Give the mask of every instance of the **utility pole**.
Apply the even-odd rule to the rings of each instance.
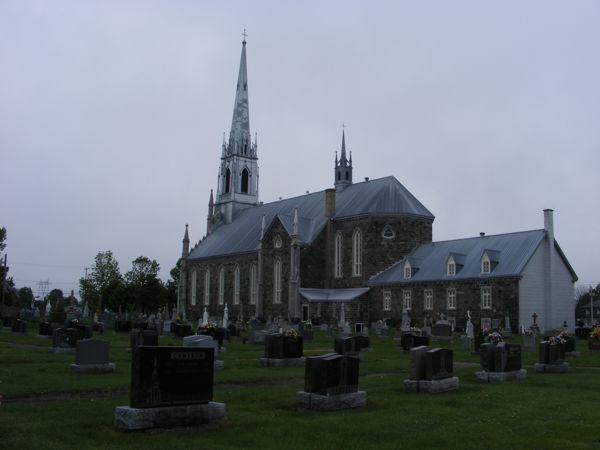
[[[1,285],[0,304],[0,316],[2,316],[4,308],[4,296],[6,275],[7,269],[6,271],[7,265],[7,254],[4,254],[4,259],[2,269],[2,281]]]
[[[590,297],[590,306],[591,322],[590,324],[592,328],[594,326],[594,322],[593,303],[593,289],[594,288],[590,287],[590,293],[589,291]]]

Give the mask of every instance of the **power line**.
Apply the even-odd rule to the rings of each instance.
[[[85,269],[85,266],[66,265],[50,264],[46,264],[38,263],[26,262],[14,261],[10,264],[15,265],[26,265],[30,266],[49,267],[61,268],[78,269]]]

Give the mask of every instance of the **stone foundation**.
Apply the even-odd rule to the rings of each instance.
[[[302,391],[296,392],[296,404],[298,408],[302,409],[318,411],[332,411],[366,406],[367,400],[367,395],[365,391],[360,391],[335,395],[324,395],[313,393],[309,393]]]
[[[264,358],[260,358],[260,363],[262,366],[269,367],[295,366],[304,366],[305,362],[305,357],[295,358],[279,358],[281,359],[273,358],[266,358],[262,357]]]
[[[105,364],[70,364],[69,368],[71,373],[87,373],[94,374],[107,373],[111,373],[115,371],[115,363],[109,363]]]
[[[518,380],[525,379],[527,376],[527,372],[524,368],[516,371],[502,372],[495,372],[479,371],[475,373],[476,380],[482,382],[500,382]]]
[[[149,408],[132,408],[128,406],[115,407],[115,428],[123,430],[138,430],[152,428],[199,425],[219,421],[223,419],[225,414],[225,403],[210,402],[206,404],[199,404],[176,406]]]
[[[536,372],[543,373],[566,373],[569,368],[569,363],[564,362],[560,364],[550,364],[536,363],[534,367],[535,367]]]
[[[439,380],[416,380],[408,379],[404,380],[404,391],[407,393],[429,393],[434,394],[452,391],[458,389],[459,385],[459,377],[451,377]]]

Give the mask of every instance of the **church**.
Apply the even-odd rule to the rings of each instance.
[[[529,232],[438,242],[432,240],[433,214],[393,176],[357,182],[353,180],[353,163],[342,132],[339,160],[336,152],[331,189],[263,204],[259,199],[258,147],[250,132],[245,38],[242,47],[231,129],[227,140],[222,145],[216,195],[211,189],[205,236],[191,249],[187,225],[183,239],[177,309],[185,317],[192,320],[201,317],[205,307],[212,317],[222,317],[226,305],[230,319],[247,320],[252,317],[334,323],[345,320],[351,323],[384,320],[398,324],[407,317],[414,325],[421,326],[442,317],[461,327],[469,313],[475,325],[484,328],[494,325],[511,328],[530,324],[532,312],[538,313],[540,327],[547,329],[567,324],[574,327],[573,291],[576,275],[554,238],[551,209],[545,211],[545,229]]]

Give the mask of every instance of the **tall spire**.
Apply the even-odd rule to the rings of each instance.
[[[250,135],[249,112],[247,66],[246,57],[246,41],[244,36],[244,40],[242,43],[242,48],[235,99],[233,113],[231,130],[230,134],[229,153],[241,153],[245,154],[250,148]]]
[[[233,112],[231,129],[228,142],[223,144],[214,209],[214,227],[218,227],[220,222],[230,223],[242,209],[258,204],[259,176],[256,139],[252,144],[251,139],[249,119],[248,84],[246,53],[246,34],[244,29],[241,56]]]
[[[352,184],[352,174],[353,170],[352,163],[352,157],[348,161],[346,154],[345,135],[345,131],[343,128],[341,149],[341,153],[339,161],[337,159],[337,151],[336,154],[336,159],[334,173],[335,178],[334,180],[334,184],[337,191],[341,191],[348,186]]]
[[[189,255],[189,245],[190,241],[188,233],[188,224],[186,224],[185,227],[185,231],[183,240],[182,257],[185,258]]]

